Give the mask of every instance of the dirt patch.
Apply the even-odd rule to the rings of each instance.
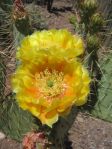
[[[73,17],[73,12],[74,14],[72,7],[71,0],[64,0],[58,1],[54,0],[54,2],[52,8],[51,13],[48,12],[45,6],[41,7],[42,6],[37,6],[41,14],[45,19],[48,25],[48,29],[61,29],[65,28],[72,32],[74,32],[73,27],[74,26],[70,24],[69,20],[72,15]]]
[[[5,140],[0,140],[0,149],[22,149],[22,148],[21,144],[13,140],[9,139],[3,139]]]
[[[83,113],[79,113],[74,123],[69,132],[69,138],[71,142],[72,140],[72,145],[73,149],[111,149],[112,147],[112,124],[99,119],[97,119]]]

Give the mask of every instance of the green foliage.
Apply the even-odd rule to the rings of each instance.
[[[28,132],[33,130],[34,129],[38,129],[38,126],[34,123],[34,119],[32,115],[26,111],[24,111],[20,108],[18,106],[13,96],[11,95],[9,95],[2,103],[0,106],[0,130],[2,130],[7,136],[11,136],[10,137],[19,141],[21,141],[24,135]]]
[[[92,112],[93,115],[99,118],[112,122],[112,54],[108,55],[107,54],[107,58],[105,58],[101,64],[102,76],[101,80],[99,84],[98,95],[98,100]]]

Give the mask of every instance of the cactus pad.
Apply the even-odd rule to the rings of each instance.
[[[112,66],[111,68],[112,64],[112,54],[108,55],[110,56],[106,56],[108,57],[102,61],[104,62],[101,64],[102,74],[102,78],[100,84],[99,82],[98,96],[98,100],[95,106],[93,111],[92,112],[93,115],[99,118],[112,122]]]

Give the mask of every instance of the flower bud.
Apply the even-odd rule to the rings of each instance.
[[[82,4],[82,9],[88,12],[93,12],[93,14],[96,9],[98,5],[97,1],[95,0],[84,0]]]
[[[91,18],[91,25],[90,25],[94,33],[95,32],[100,31],[103,25],[103,21],[104,22],[102,17],[99,13],[95,13]]]
[[[90,52],[94,51],[95,52],[99,47],[99,37],[96,35],[92,35],[88,34],[87,37],[87,46],[88,52]]]

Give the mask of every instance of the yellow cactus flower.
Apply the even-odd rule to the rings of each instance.
[[[29,110],[32,114],[39,118],[42,123],[52,127],[53,124],[58,121],[59,116],[63,116],[67,114],[70,110],[73,105],[79,106],[84,104],[87,100],[87,96],[89,92],[89,87],[90,79],[87,71],[77,59],[76,57],[83,53],[84,49],[84,45],[81,39],[77,35],[72,36],[68,31],[64,30],[52,30],[46,31],[36,32],[29,36],[25,38],[22,42],[20,47],[18,48],[17,57],[21,62],[12,78],[12,84],[13,90],[16,94],[16,98],[21,108],[25,110]]]
[[[51,127],[57,121],[59,116],[62,116],[66,114],[71,109],[72,105],[76,105],[79,106],[84,104],[87,100],[87,96],[89,92],[89,85],[90,79],[87,70],[80,64],[82,63],[75,61],[77,60],[72,60],[68,61],[64,59],[62,61],[58,61],[58,57],[53,60],[49,61],[49,56],[47,60],[43,58],[43,63],[39,63],[38,65],[32,64],[34,63],[25,64],[21,64],[16,71],[12,78],[12,83],[13,89],[16,94],[16,98],[20,106],[21,107],[25,110],[29,110],[32,114],[39,118],[42,123],[42,124],[46,124]]]
[[[38,63],[38,61],[41,61],[41,57],[46,56],[44,57],[51,56],[52,58],[57,57],[62,58],[64,57],[69,59],[78,56],[84,52],[84,45],[82,40],[78,35],[74,35],[74,37],[71,33],[64,29],[60,30],[51,30],[47,31],[45,30],[40,32],[36,32],[31,35],[26,37],[22,42],[20,47],[18,48],[17,57],[19,60],[28,62],[29,61],[33,63]]]

